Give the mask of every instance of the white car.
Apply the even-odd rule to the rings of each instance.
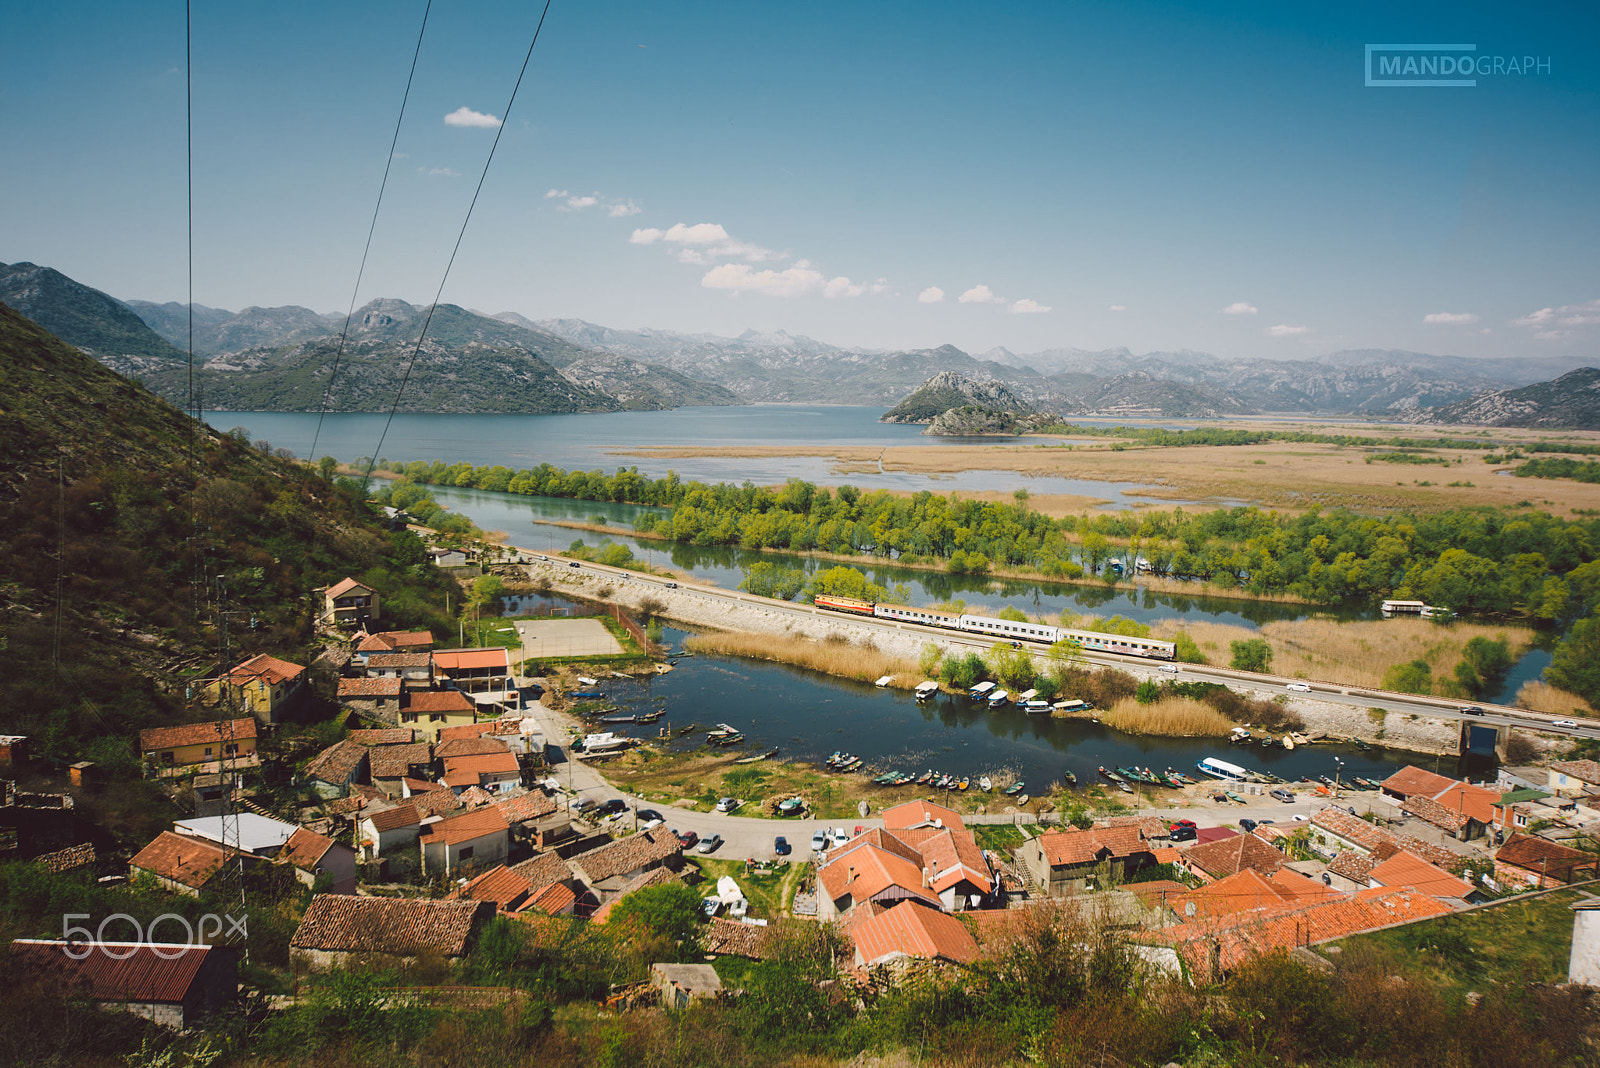
[[[818,830],[812,837],[810,843],[810,847],[813,852],[824,852],[828,848],[829,842],[828,833],[824,830]]]
[[[847,844],[851,839],[849,831],[843,826],[832,829],[832,841],[835,846]]]
[[[1575,720],[1569,719],[1557,719],[1550,722],[1553,727],[1576,729],[1579,725]]]
[[[1174,674],[1179,673],[1180,669],[1176,664],[1160,664],[1158,670],[1165,673]]]
[[[1312,688],[1308,683],[1298,682],[1291,682],[1286,684],[1286,690],[1294,692],[1307,693],[1312,692]]]

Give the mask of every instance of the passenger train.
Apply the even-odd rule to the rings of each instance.
[[[819,595],[814,600],[815,606],[831,611],[915,623],[971,633],[986,634],[1005,640],[1022,640],[1049,645],[1065,639],[1086,650],[1113,653],[1171,661],[1176,657],[1174,643],[1151,639],[1070,629],[1029,621],[1014,621],[968,614],[957,614],[932,608],[920,608],[879,603],[829,595]]]

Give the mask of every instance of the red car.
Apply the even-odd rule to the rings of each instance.
[[[684,831],[674,831],[683,848],[687,849],[695,845],[699,840],[697,833],[691,830]]]

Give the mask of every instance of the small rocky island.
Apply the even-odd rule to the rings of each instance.
[[[999,381],[979,382],[953,371],[945,371],[934,375],[903,401],[881,417],[880,422],[928,425],[923,434],[945,436],[968,436],[1017,435],[1053,421],[1055,417],[1037,410],[1032,403]]]

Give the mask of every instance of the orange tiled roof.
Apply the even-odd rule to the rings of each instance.
[[[553,883],[531,896],[529,900],[519,911],[519,915],[526,915],[531,912],[545,913],[552,916],[562,913],[576,903],[578,894],[572,888],[562,883]]]
[[[1464,898],[1474,892],[1473,885],[1408,852],[1402,851],[1375,866],[1370,873],[1371,880],[1384,887],[1410,887],[1432,897]]]
[[[1546,840],[1537,836],[1514,832],[1495,855],[1495,860],[1533,873],[1549,875],[1564,882],[1572,880],[1575,872],[1589,871],[1594,872],[1600,863],[1600,857]]]
[[[850,934],[862,963],[870,965],[898,953],[926,959],[942,959],[964,963],[976,960],[979,954],[977,943],[960,920],[914,901],[906,901],[853,925]]]
[[[384,745],[405,745],[415,741],[415,731],[411,728],[385,728],[381,729],[355,729],[348,732],[347,739],[367,746]],[[399,680],[380,680],[396,683]]]
[[[242,686],[259,679],[270,685],[276,685],[299,678],[306,670],[303,666],[279,659],[266,654],[259,654],[241,663],[228,673],[229,681],[236,686]]]
[[[487,902],[363,897],[344,895],[315,895],[291,941],[292,948],[311,950],[408,954],[427,947],[452,958],[464,955],[476,926],[493,915],[495,906]]]
[[[152,751],[196,745],[221,745],[225,735],[231,735],[229,740],[236,743],[247,739],[254,740],[257,736],[257,725],[254,718],[248,717],[229,721],[214,720],[171,727],[148,728],[140,732],[140,751],[147,753]]]
[[[461,803],[452,790],[435,784],[426,784],[434,788],[418,792],[414,791],[406,802],[414,807],[422,816],[441,814],[452,811],[461,807]]]
[[[331,599],[340,597],[357,589],[367,590],[369,592],[374,592],[370,588],[350,577],[346,577],[338,583],[326,589],[326,596]]]
[[[470,785],[459,794],[458,798],[465,807],[474,807],[493,803],[494,795],[476,785]]]
[[[943,827],[961,830],[966,828],[959,813],[946,807],[928,800],[916,800],[893,806],[881,812],[885,827],[892,830],[913,827],[939,819]]]
[[[488,901],[494,903],[497,909],[504,912],[515,911],[529,896],[531,889],[527,879],[505,865],[500,865],[493,868],[447,894],[446,899]]]
[[[405,711],[417,713],[475,713],[475,706],[469,697],[459,691],[447,690],[445,691],[426,691],[410,693],[403,707]]]
[[[1410,764],[1383,781],[1381,785],[1384,790],[1406,797],[1421,795],[1432,797],[1444,791],[1458,781]]]
[[[128,862],[131,868],[145,871],[195,889],[201,889],[230,858],[236,855],[235,851],[218,846],[204,840],[163,831]]]
[[[482,722],[442,727],[439,732],[439,738],[441,742],[459,739],[474,739],[497,732],[501,727],[501,723],[497,721],[486,721]]]
[[[381,632],[369,635],[358,643],[356,647],[357,652],[415,651],[432,645],[433,637],[430,631],[414,631],[410,632]]]
[[[398,697],[402,691],[403,681],[397,677],[365,677],[361,678],[340,678],[337,687],[337,697],[341,699],[349,699],[389,697]]]
[[[1494,807],[1503,795],[1497,791],[1463,782],[1453,784],[1434,796],[1434,800],[1448,810],[1461,813],[1481,823],[1492,824]]]
[[[925,834],[919,830],[904,830],[893,832],[882,829],[874,828],[857,835],[844,845],[836,848],[828,854],[827,863],[832,863],[847,856],[856,849],[871,847],[886,850],[919,867],[923,864],[922,855],[917,847],[925,838],[937,833],[935,829],[928,829]]]
[[[868,845],[829,859],[818,872],[819,883],[834,902],[848,894],[854,903],[860,903],[876,897],[893,886],[938,908],[939,903],[925,885],[919,857],[917,861],[911,861],[898,853],[876,846]]]
[[[392,808],[370,813],[365,817],[377,832],[386,832],[418,824],[421,818],[416,808],[410,804],[404,804]]]
[[[505,834],[509,828],[503,816],[496,809],[489,807],[446,818],[423,827],[420,837],[427,844],[440,843],[448,845],[457,844],[498,833]]]
[[[497,738],[477,737],[454,737],[442,740],[435,748],[434,754],[437,759],[511,752],[509,747]]]
[[[440,671],[465,670],[494,667],[509,667],[509,651],[502,647],[444,650],[436,650],[433,654],[435,664]]]
[[[1413,815],[1434,826],[1453,834],[1458,832],[1470,822],[1470,818],[1466,813],[1452,810],[1429,797],[1413,794],[1400,803],[1402,812]]]
[[[1375,856],[1363,854],[1354,850],[1342,850],[1327,864],[1327,870],[1335,874],[1356,882],[1364,886],[1370,885],[1371,872],[1380,861]]]
[[[938,894],[964,880],[970,882],[983,894],[988,894],[994,887],[987,860],[970,832],[945,830],[923,843],[919,851],[932,888]]]
[[[369,750],[372,777],[391,779],[407,775],[412,767],[429,764],[431,760],[431,746],[426,742],[414,742],[407,744],[378,746]]]
[[[496,806],[511,824],[552,815],[559,807],[555,800],[537,792],[531,792],[494,802]]]
[[[1125,858],[1141,852],[1150,852],[1137,825],[1116,827],[1064,830],[1041,834],[1038,839],[1046,860],[1051,867],[1096,863],[1103,858]]]
[[[319,780],[334,785],[342,785],[358,774],[363,762],[368,759],[369,749],[357,742],[346,739],[334,744],[320,753],[306,765],[305,774],[308,778]]]
[[[313,871],[324,855],[337,844],[334,840],[300,826],[291,835],[279,852],[279,858],[302,870]]]
[[[1252,869],[1265,873],[1274,872],[1286,862],[1283,854],[1255,835],[1243,834],[1226,839],[1194,846],[1182,851],[1187,862],[1214,877],[1232,875],[1242,870]]]
[[[658,864],[682,853],[681,843],[666,827],[656,827],[576,855],[569,863],[592,884],[632,872],[652,864]]]
[[[1412,836],[1395,833],[1376,826],[1340,810],[1329,807],[1315,812],[1310,820],[1313,826],[1324,830],[1371,853],[1381,860],[1403,849],[1437,865],[1448,865],[1456,859],[1456,854]]]
[[[515,754],[508,750],[497,753],[445,758],[444,765],[447,777],[457,772],[470,772],[476,774],[500,775],[519,772],[520,768]]]

